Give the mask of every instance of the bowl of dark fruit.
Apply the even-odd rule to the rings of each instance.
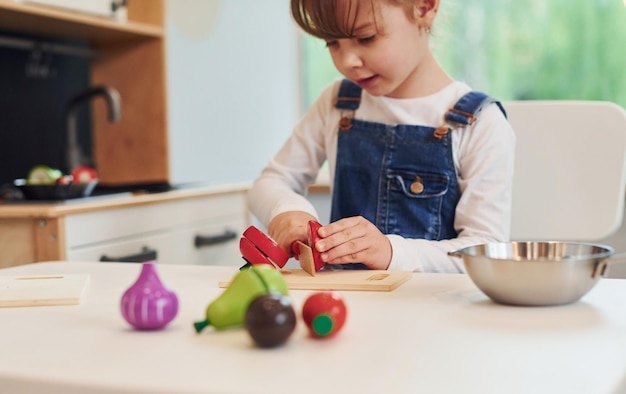
[[[14,180],[14,184],[22,193],[27,200],[63,200],[90,196],[94,190],[98,183],[97,177],[93,169],[87,172],[88,167],[81,167],[73,171],[73,175],[63,175],[61,171],[47,166],[40,165],[31,169],[27,178]]]
[[[75,183],[71,181],[67,183],[39,184],[30,184],[24,179],[18,179],[14,181],[15,186],[21,190],[25,199],[32,200],[63,200],[90,196],[98,183],[97,181],[92,181],[84,183]]]

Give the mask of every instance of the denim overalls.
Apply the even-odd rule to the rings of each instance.
[[[351,81],[343,80],[339,90],[336,106],[342,113],[338,134],[336,166],[331,213],[331,222],[347,217],[362,216],[373,223],[384,234],[396,234],[406,238],[416,238],[430,240],[452,239],[458,235],[454,228],[455,209],[461,195],[453,158],[449,124],[471,125],[484,107],[495,102],[506,115],[500,103],[481,92],[468,92],[445,115],[446,124],[436,128],[418,125],[394,125],[365,121],[354,118],[354,114],[360,104],[361,88]],[[343,269],[367,269],[362,263],[342,264]]]

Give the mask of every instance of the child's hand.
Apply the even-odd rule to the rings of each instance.
[[[323,227],[319,229],[318,233],[322,238],[314,246],[321,254],[322,260],[330,264],[355,263],[359,262],[365,264],[371,269],[387,269],[391,261],[392,253],[391,245],[387,237],[379,231],[376,226],[361,216],[342,219]]]
[[[293,256],[291,245],[294,241],[299,240],[305,243],[308,243],[308,224],[309,220],[316,220],[318,219],[308,213],[300,211],[288,211],[275,216],[268,225],[268,235],[286,252],[291,256]]]

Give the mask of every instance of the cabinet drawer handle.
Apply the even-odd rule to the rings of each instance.
[[[157,261],[157,250],[151,249],[144,246],[142,250],[138,253],[124,256],[116,257],[109,257],[106,255],[102,255],[100,259],[101,262],[121,262],[140,263],[150,261]]]
[[[238,234],[231,230],[225,230],[225,232],[221,234],[213,236],[206,236],[196,235],[194,240],[194,244],[196,248],[215,245],[227,242],[236,238]]]

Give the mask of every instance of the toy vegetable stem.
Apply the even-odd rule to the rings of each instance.
[[[194,323],[194,327],[197,333],[199,333],[205,328],[210,325],[210,323],[209,321],[205,319],[206,320],[196,322]]]

